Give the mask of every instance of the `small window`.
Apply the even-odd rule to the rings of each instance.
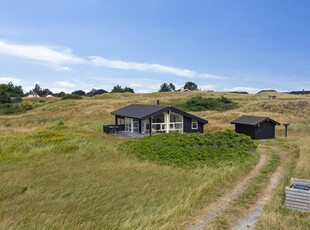
[[[198,129],[198,121],[194,120],[192,120],[192,129]]]
[[[126,123],[125,122],[124,119],[120,118],[117,118],[117,123],[118,125],[122,125]]]

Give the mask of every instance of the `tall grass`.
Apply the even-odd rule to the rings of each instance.
[[[241,166],[236,166],[188,170],[166,166],[162,166],[148,162],[140,162],[133,156],[120,152],[117,147],[123,140],[107,136],[103,134],[82,132],[81,130],[60,125],[47,127],[25,135],[4,135],[0,137],[1,147],[0,169],[1,181],[0,196],[1,204],[0,221],[0,228],[4,229],[13,228],[27,229],[40,228],[75,228],[80,229],[109,228],[132,228],[137,229],[181,226],[186,220],[187,215],[218,193],[213,189],[217,184],[226,183],[231,186],[239,176],[248,171],[258,158],[254,158]]]
[[[223,95],[237,102],[240,108],[230,111],[206,111],[193,113],[209,121],[206,132],[233,128],[229,121],[244,113],[256,115],[269,116],[278,121],[291,123],[288,139],[284,139],[282,143],[274,142],[275,145],[286,143],[290,146],[297,146],[300,155],[292,160],[288,157],[292,169],[287,171],[286,179],[292,176],[306,178],[310,176],[308,137],[310,132],[308,115],[310,111],[309,106],[281,110],[289,102],[310,101],[308,96],[303,96],[277,94],[277,100],[269,100],[267,95],[242,95],[206,92],[192,92],[174,93],[137,94],[129,96],[125,94],[108,94],[74,101],[70,100],[62,101],[58,99],[22,114],[6,116],[0,116],[0,184],[0,199],[1,203],[0,216],[0,229],[65,229],[69,228],[80,229],[182,229],[191,217],[196,215],[201,208],[229,191],[250,169],[258,160],[257,153],[253,159],[240,167],[232,165],[215,168],[207,167],[189,170],[170,166],[159,165],[151,162],[140,161],[133,155],[126,154],[117,148],[125,141],[102,134],[102,125],[115,122],[110,112],[122,106],[132,103],[145,103],[154,104],[158,98],[165,105],[179,104],[194,96],[212,97],[217,98]],[[288,211],[283,205],[283,187],[286,182],[282,182],[277,191],[282,193],[279,199],[277,193],[264,214],[261,223],[262,228],[276,228],[286,225],[292,227],[297,221],[300,229],[309,227],[309,215],[293,211]],[[283,139],[283,128],[277,126],[277,136]],[[265,103],[269,107],[261,107]],[[288,223],[295,218],[295,222]]]

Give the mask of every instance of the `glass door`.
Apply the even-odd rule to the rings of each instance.
[[[141,126],[142,130],[143,135],[144,134],[149,132],[149,119],[144,119],[146,120],[142,120],[142,128]]]
[[[138,133],[139,133],[139,119],[133,119],[133,132]]]
[[[132,118],[125,118],[125,131],[130,132],[132,132]]]

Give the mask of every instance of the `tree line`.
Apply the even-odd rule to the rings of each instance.
[[[18,103],[22,101],[22,97],[28,96],[30,94],[36,94],[40,97],[46,97],[47,95],[51,95],[57,97],[62,97],[67,94],[65,92],[53,93],[50,89],[46,88],[41,88],[40,84],[35,84],[34,88],[27,93],[24,93],[22,86],[15,85],[11,82],[10,82],[6,84],[0,84],[0,103],[4,104],[5,103]],[[117,85],[113,87],[111,93],[126,93],[124,92],[134,93],[133,89],[129,87],[123,87],[117,84]],[[93,91],[97,92],[98,91],[105,93],[107,93],[108,92],[104,90],[100,90],[92,89],[89,93],[93,92]],[[79,95],[86,95],[85,91],[79,90],[78,90],[73,92],[80,92]],[[97,94],[92,95],[93,96]]]
[[[166,92],[181,91],[192,90],[190,91],[197,90],[198,90],[198,85],[193,82],[189,81],[187,82],[186,82],[184,86],[177,90],[176,89],[175,85],[172,83],[165,83],[161,84],[159,91],[160,92]]]
[[[52,95],[56,97],[62,97],[67,94],[65,92],[53,93],[50,89],[46,88],[41,88],[40,84],[35,84],[34,88],[27,93],[23,92],[22,86],[14,85],[11,81],[7,84],[0,84],[0,103],[18,103],[22,101],[22,97],[28,96],[31,93],[35,93],[41,97],[45,97],[48,95]],[[185,83],[185,85],[181,89],[177,89],[173,83],[163,83],[160,87],[159,92],[170,92],[175,91],[194,90],[198,90],[198,85],[191,81]],[[123,87],[118,84],[113,87],[110,93],[134,93],[133,89],[129,87]],[[97,90],[93,89],[92,91],[86,94],[83,90],[79,90],[72,93],[81,92],[75,94],[83,95],[87,95],[93,91],[98,91],[106,93],[108,92],[104,90]],[[90,96],[97,95],[94,94]]]

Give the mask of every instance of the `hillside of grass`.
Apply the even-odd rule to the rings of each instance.
[[[102,134],[102,125],[113,123],[115,118],[109,112],[131,103],[142,103],[155,104],[158,99],[162,105],[174,105],[184,103],[192,97],[217,98],[224,96],[235,102],[238,107],[232,110],[218,111],[211,110],[190,112],[210,121],[205,131],[209,133],[233,128],[229,121],[243,114],[262,116],[269,116],[278,121],[290,123],[288,138],[284,138],[284,127],[276,127],[276,134],[278,141],[270,142],[270,145],[284,144],[296,152],[294,160],[288,159],[290,166],[285,173],[285,178],[279,186],[287,185],[290,176],[308,179],[310,174],[310,157],[309,150],[310,118],[309,95],[299,95],[276,94],[276,99],[270,100],[267,95],[243,95],[205,92],[185,92],[141,94],[107,94],[79,100],[54,100],[18,114],[0,116],[0,196],[1,203],[0,220],[0,229],[166,229],[181,229],[204,207],[225,194],[229,193],[230,189],[243,178],[258,161],[258,152],[252,152],[253,156],[237,165],[231,164],[222,164],[217,167],[199,167],[195,168],[177,167],[173,164],[164,164],[151,160],[140,160],[137,150],[133,155],[122,149],[128,140]],[[260,224],[260,229],[278,229],[284,227],[302,229],[308,229],[310,216],[306,213],[301,213],[287,210],[283,202],[284,195],[282,187],[278,187],[275,197],[264,212]],[[38,103],[27,98],[32,103]]]

